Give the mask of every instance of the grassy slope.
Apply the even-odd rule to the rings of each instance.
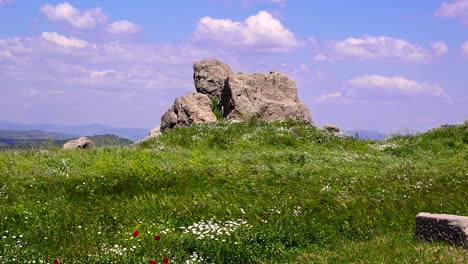
[[[42,259],[48,263],[59,257],[66,263],[146,263],[168,257],[174,262],[185,262],[193,252],[213,263],[353,263],[459,263],[465,261],[466,251],[445,245],[420,243],[413,240],[415,214],[421,211],[468,215],[468,123],[454,127],[434,130],[417,136],[398,136],[380,143],[338,138],[318,130],[291,123],[253,123],[204,125],[176,130],[133,148],[107,148],[88,151],[0,151],[0,262],[15,263]],[[201,236],[180,229],[211,218],[220,225],[239,219],[247,221],[229,235],[214,235],[214,239],[196,239]],[[131,232],[137,229],[141,234],[134,239]],[[161,235],[161,241],[154,241],[153,235]]]

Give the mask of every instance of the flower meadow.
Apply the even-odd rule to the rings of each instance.
[[[415,214],[422,212],[468,215],[468,123],[433,130],[417,135],[394,135],[381,142],[360,140],[356,138],[330,134],[323,130],[292,122],[267,123],[253,121],[244,123],[229,123],[207,124],[175,129],[157,138],[131,146],[100,148],[82,151],[65,151],[58,149],[0,150],[0,263],[283,263],[467,263],[466,250],[441,243],[423,243],[414,240]]]

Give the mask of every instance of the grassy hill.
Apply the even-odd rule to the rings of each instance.
[[[94,141],[97,147],[113,147],[124,146],[128,146],[134,143],[133,141],[128,139],[119,137],[115,135],[106,134],[104,135],[99,135],[91,136],[87,137]]]
[[[466,250],[442,244],[421,243],[413,239],[416,212],[426,212],[468,215],[468,124],[436,129],[413,136],[396,136],[380,142],[337,137],[315,128],[287,122],[269,124],[252,122],[235,124],[221,123],[176,129],[158,138],[131,147],[101,148],[85,151],[4,151],[0,153],[0,263],[23,263],[40,260],[50,263],[56,258],[66,263],[147,263],[154,258],[159,264],[165,256],[173,263],[195,263],[199,262],[218,263],[464,263],[467,259]]]

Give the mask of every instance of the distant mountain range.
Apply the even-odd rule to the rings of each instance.
[[[34,125],[10,122],[0,121],[0,134],[0,139],[5,138],[21,141],[22,139],[32,141],[36,139],[45,140],[64,140],[83,136],[104,135],[115,135],[119,137],[137,141],[145,138],[148,134],[149,129],[137,128],[123,128],[115,127],[99,124],[91,124],[79,126],[64,126],[45,124],[38,124]],[[384,140],[388,135],[376,131],[368,130],[348,130],[344,131],[351,136],[357,136],[361,139],[368,140]],[[4,143],[8,143],[3,140]]]
[[[38,124],[34,125],[17,123],[12,122],[0,121],[0,130],[28,131],[28,135],[36,133],[47,133],[54,139],[64,139],[85,136],[100,135],[109,134],[118,136],[122,138],[126,138],[135,141],[143,139],[147,136],[149,129],[137,128],[123,128],[115,127],[99,124],[91,124],[79,126],[64,126],[45,124]],[[65,137],[63,138],[55,138],[57,137]]]
[[[36,130],[21,131],[13,130],[0,130],[0,145],[16,145],[26,143],[36,142],[43,141],[48,141],[65,140],[73,138],[75,136],[60,133],[52,132],[48,132]]]
[[[43,149],[60,148],[68,141],[74,137],[63,134],[50,132],[38,131],[24,131],[4,130],[0,130],[0,149]],[[135,143],[132,140],[108,134],[103,135],[88,136],[95,144],[98,147],[127,146]]]
[[[75,136],[54,132],[48,132],[37,130],[20,131],[16,130],[0,130],[0,138],[8,138],[22,140],[36,139],[51,140],[61,140],[73,138]]]
[[[355,137],[357,134],[358,138],[365,140],[375,140],[379,141],[383,140],[390,135],[386,134],[384,134],[376,131],[368,130],[351,130],[347,131],[344,131],[349,135]]]

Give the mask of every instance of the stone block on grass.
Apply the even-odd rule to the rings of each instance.
[[[468,248],[468,217],[455,215],[441,214],[419,213],[416,217],[416,227],[415,236],[418,240],[431,242],[440,241],[446,242],[450,244],[463,247]]]

